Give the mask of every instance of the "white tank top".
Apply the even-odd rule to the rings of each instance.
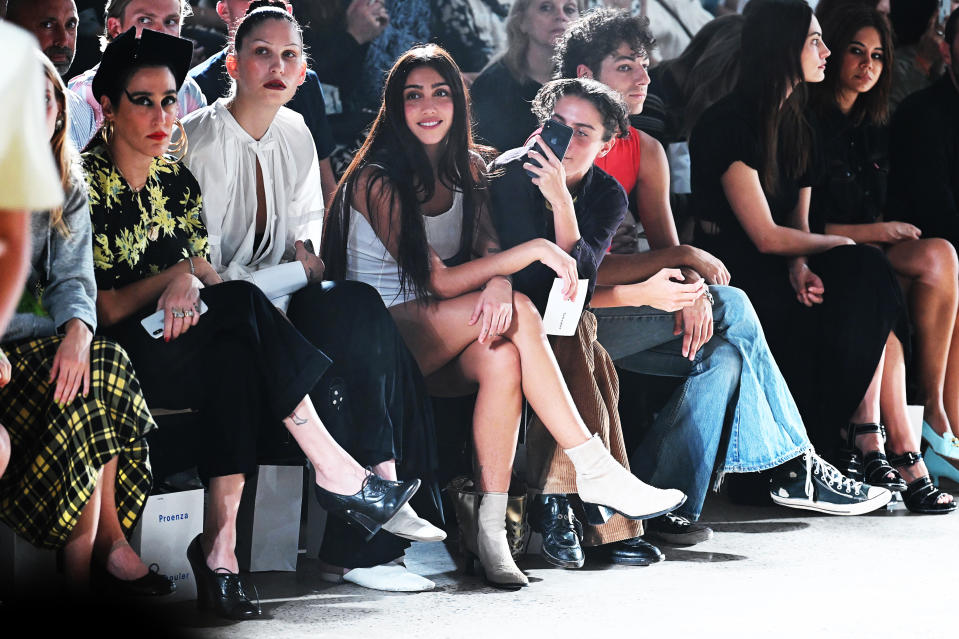
[[[413,300],[413,294],[406,294],[401,291],[399,267],[377,235],[364,215],[351,207],[351,215],[347,249],[346,279],[360,281],[371,285],[378,291],[387,307]],[[463,219],[462,192],[455,191],[452,205],[447,211],[435,216],[423,216],[428,245],[445,261],[459,253]]]

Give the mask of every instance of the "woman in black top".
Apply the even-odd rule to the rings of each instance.
[[[491,62],[475,80],[470,90],[477,136],[482,142],[502,151],[521,146],[539,125],[530,110],[530,104],[540,87],[553,76],[553,62],[554,44],[563,33],[567,24],[580,15],[576,0],[514,0],[506,22],[508,49]]]
[[[855,246],[848,237],[810,233],[808,222],[810,190],[806,176],[811,137],[802,115],[805,82],[822,82],[829,50],[822,40],[820,27],[807,3],[797,0],[769,0],[750,6],[743,32],[742,69],[736,91],[707,109],[691,133],[693,212],[698,218],[697,243],[724,261],[738,285],[749,293],[776,357],[796,399],[813,441],[821,450],[831,448],[837,431],[842,431],[848,455],[840,470],[864,472],[867,483],[905,491],[908,507],[919,512],[939,512],[956,509],[950,497],[935,490],[919,458],[907,421],[898,420],[898,414],[883,414],[890,427],[889,447],[898,455],[894,462],[911,481],[909,488],[884,457],[879,402],[884,356],[900,375],[888,378],[888,396],[905,412],[902,347],[892,331],[902,317],[903,303],[894,275],[882,253],[873,247]]]
[[[892,40],[889,25],[879,12],[862,6],[836,8],[824,28],[825,37],[836,45],[839,59],[827,67],[825,81],[812,90],[813,121],[820,160],[811,200],[810,225],[813,231],[846,235],[858,243],[879,245],[885,252],[909,298],[912,324],[917,338],[916,362],[922,402],[924,406],[923,435],[935,452],[927,455],[934,478],[942,471],[954,478],[959,478],[959,470],[943,460],[950,459],[959,467],[959,441],[954,434],[959,426],[959,323],[956,318],[959,284],[956,251],[947,239],[920,239],[923,230],[905,222],[883,221],[888,163],[887,102],[892,79]],[[883,414],[894,410],[886,396],[882,398]]]
[[[324,354],[314,348],[254,285],[241,281],[223,283],[207,260],[210,247],[200,215],[202,203],[198,182],[181,163],[165,156],[174,124],[177,90],[185,78],[193,47],[188,41],[145,29],[139,40],[132,29],[109,44],[91,88],[104,107],[105,127],[83,156],[92,219],[98,317],[105,334],[124,346],[136,368],[149,406],[199,410],[203,425],[192,441],[181,442],[184,448],[196,447],[201,478],[210,485],[210,505],[203,534],[194,539],[187,552],[197,580],[199,605],[212,605],[220,616],[243,619],[259,615],[259,608],[246,597],[239,578],[235,546],[235,525],[245,474],[256,471],[259,452],[290,433],[316,468],[316,494],[329,512],[346,517],[374,533],[400,509],[418,487],[419,482],[389,482],[365,470],[334,441],[318,417],[308,394],[330,363]],[[162,340],[144,330],[141,319],[163,310]]]

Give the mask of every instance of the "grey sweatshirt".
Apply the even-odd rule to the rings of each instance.
[[[79,319],[96,331],[96,286],[93,267],[91,223],[86,194],[76,182],[65,195],[64,220],[70,231],[68,238],[49,226],[49,212],[35,212],[31,218],[32,255],[30,272],[26,284],[27,290],[35,292],[42,289],[42,304],[49,317],[43,317],[30,313],[16,313],[10,322],[6,332],[0,342],[49,336],[62,332],[64,324],[73,317]]]

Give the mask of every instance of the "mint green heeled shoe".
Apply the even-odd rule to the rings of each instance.
[[[931,450],[933,450],[940,456],[949,459],[959,461],[959,440],[949,431],[942,435],[937,434],[927,421],[923,420],[922,427],[922,439],[927,442]]]
[[[928,472],[934,483],[938,486],[940,483],[940,478],[945,478],[959,484],[959,461],[945,458],[940,455],[930,447],[923,455]]]

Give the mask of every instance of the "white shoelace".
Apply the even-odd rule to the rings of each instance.
[[[805,490],[808,498],[812,499],[814,493],[812,476],[814,472],[818,472],[830,487],[837,487],[849,494],[860,495],[863,483],[846,477],[836,468],[812,452],[805,453],[806,475]]]

